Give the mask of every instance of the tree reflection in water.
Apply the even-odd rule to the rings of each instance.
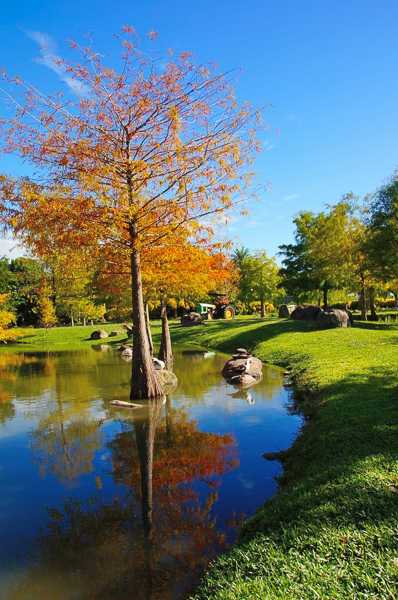
[[[225,547],[225,535],[217,530],[216,518],[211,515],[211,510],[218,497],[216,489],[225,473],[238,466],[237,445],[232,436],[201,432],[194,421],[188,421],[188,415],[173,409],[169,395],[163,407],[163,400],[153,400],[130,416],[122,419],[122,429],[107,445],[110,451],[109,468],[106,473],[119,487],[120,493],[107,503],[100,492],[85,501],[70,497],[64,500],[60,509],[47,509],[52,521],[32,545],[33,563],[19,580],[11,595],[12,600],[74,598],[89,600],[127,599],[148,600],[185,598],[210,558]]]
[[[58,395],[56,408],[39,419],[38,428],[31,433],[31,448],[34,459],[32,463],[37,464],[41,478],[50,474],[54,475],[65,487],[72,488],[79,484],[79,477],[93,471],[93,463],[95,452],[102,448],[103,436],[101,429],[102,420],[94,418],[87,409],[83,411],[79,402],[64,403]]]

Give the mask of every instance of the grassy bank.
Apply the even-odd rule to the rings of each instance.
[[[213,321],[199,327],[187,328],[171,323],[173,343],[194,343],[228,352],[243,346],[253,351],[262,360],[283,365],[291,369],[302,400],[302,406],[309,419],[302,433],[284,457],[285,472],[277,496],[262,507],[243,527],[238,545],[212,564],[196,597],[201,600],[258,598],[270,600],[325,599],[391,599],[398,597],[398,387],[398,327],[394,325],[357,323],[353,329],[317,332],[310,323],[243,318],[232,321]],[[17,347],[40,349],[85,348],[94,343],[88,338],[95,327],[53,329],[48,336],[43,330],[30,331]],[[116,325],[105,325],[108,332],[121,327]],[[155,341],[159,341],[159,327],[154,327]],[[121,341],[122,337],[105,341]]]
[[[41,328],[37,329],[31,328],[20,330],[24,334],[15,342],[9,343],[4,347],[8,349],[43,351],[69,349],[88,348],[94,344],[110,343],[125,341],[127,337],[125,332],[117,337],[106,338],[105,340],[91,340],[90,337],[92,332],[99,329],[104,329],[108,334],[113,331],[123,331],[123,324],[99,324],[92,326],[87,326],[77,325],[74,327],[67,326],[63,327],[52,327],[47,333],[45,329]]]
[[[252,349],[262,360],[284,365],[292,370],[309,422],[284,458],[285,473],[277,496],[266,503],[243,528],[238,545],[211,565],[196,598],[205,599],[353,599],[367,598],[392,599],[398,597],[398,369],[398,330],[396,326],[363,323],[347,330],[315,331],[312,324],[283,321],[261,321],[253,318],[231,322],[207,322],[204,327],[188,328],[172,327],[173,341],[181,343],[198,343],[225,351],[232,351],[241,346]]]

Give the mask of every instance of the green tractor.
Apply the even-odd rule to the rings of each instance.
[[[209,295],[214,299],[214,305],[209,304],[199,303],[196,306],[196,312],[200,313],[204,318],[211,319],[233,319],[235,316],[235,309],[230,305],[228,300],[226,294],[214,293]]]

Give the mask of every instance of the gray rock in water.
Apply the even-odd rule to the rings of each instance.
[[[327,309],[326,311],[322,311],[318,316],[316,320],[316,327],[319,329],[326,329],[342,327],[350,327],[351,325],[349,316],[347,312],[343,310],[337,309]]]
[[[262,378],[262,376],[259,378],[255,378],[248,374],[244,373],[240,375],[236,375],[229,379],[228,382],[235,386],[239,386],[239,388],[241,388],[245,389],[250,387],[259,382]]]
[[[121,356],[124,359],[122,360],[128,361],[132,359],[132,357],[133,353],[132,348],[126,348],[122,351]]]
[[[100,329],[98,330],[96,330],[91,333],[90,339],[95,340],[103,339],[108,337],[108,335],[105,330]]]
[[[251,356],[248,358],[232,358],[226,363],[222,370],[222,375],[227,381],[236,385],[242,385],[246,387],[254,384],[254,383],[262,378],[262,362],[257,358]]]
[[[172,371],[165,369],[155,370],[158,380],[162,387],[165,394],[171,393],[176,387],[178,383],[178,380],[176,376]]]
[[[320,307],[315,305],[308,304],[304,304],[299,306],[291,313],[290,318],[294,320],[316,321],[317,317],[322,311]]]
[[[156,370],[156,374],[161,385],[177,384],[178,380],[176,376],[172,371],[164,369],[159,369],[161,370]]]
[[[133,344],[129,343],[125,343],[127,344],[124,344],[118,347],[118,350],[123,351],[126,349],[131,349],[133,348]]]
[[[198,313],[194,312],[191,312],[181,317],[181,322],[182,326],[194,326],[204,324],[203,316]]]

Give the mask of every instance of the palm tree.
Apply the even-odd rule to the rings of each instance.
[[[241,270],[243,266],[245,261],[250,257],[250,251],[249,249],[242,246],[241,248],[237,248],[234,252],[232,256],[232,260],[235,266],[240,270]]]

